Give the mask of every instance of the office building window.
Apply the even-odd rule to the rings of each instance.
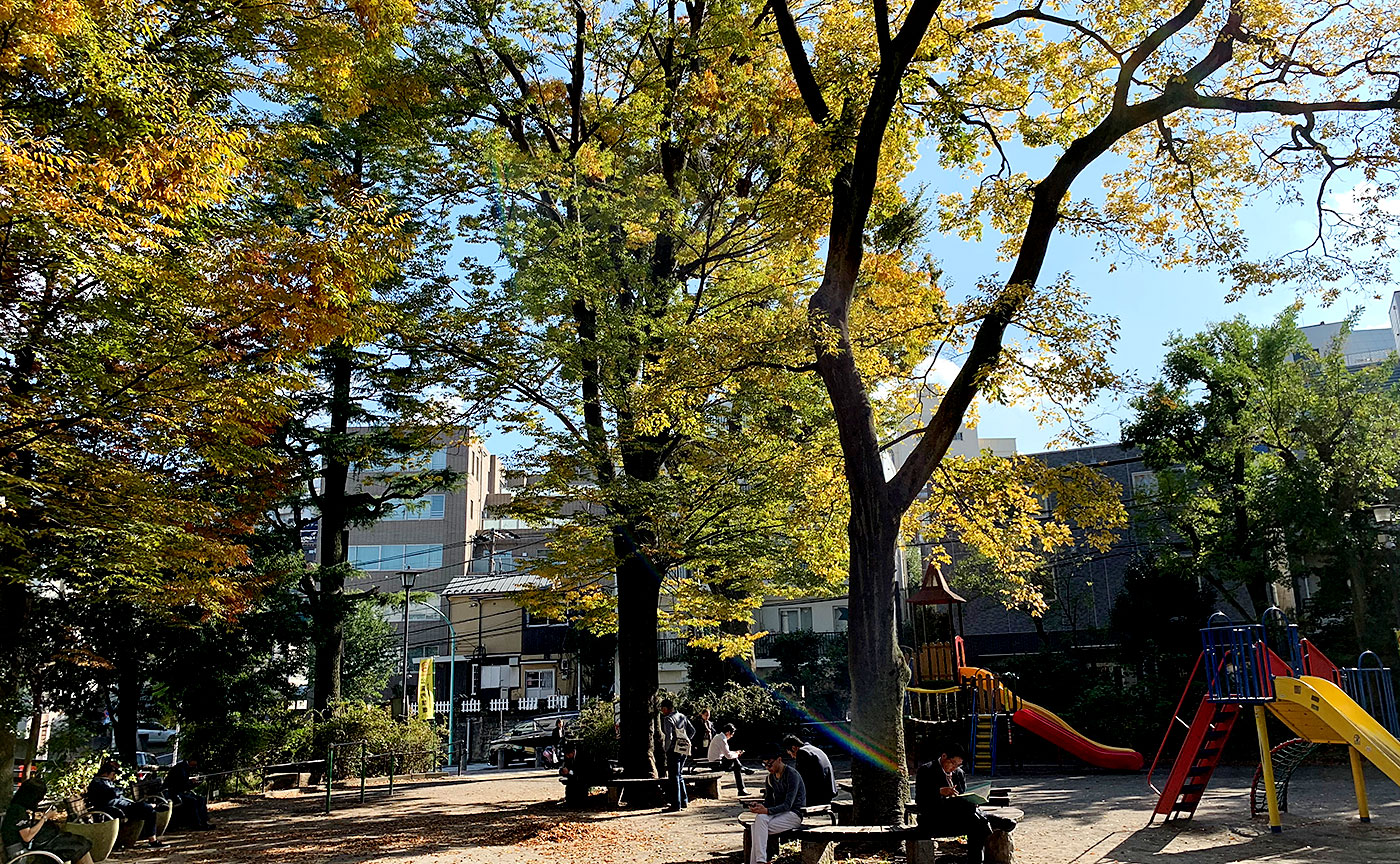
[[[447,455],[445,449],[440,449],[430,454],[417,454],[395,461],[358,466],[358,470],[376,473],[403,472],[416,472],[430,470],[444,470],[447,466]]]
[[[813,630],[813,618],[812,607],[805,606],[779,610],[779,633],[788,633]]]
[[[428,495],[414,499],[398,502],[394,506],[393,511],[381,521],[397,521],[440,520],[444,518],[445,512],[445,495]]]
[[[426,657],[436,657],[446,653],[440,651],[441,645],[424,645],[422,646],[411,646],[408,653],[410,661],[414,664],[410,672],[411,675],[417,675],[416,661]]]
[[[525,680],[525,692],[526,698],[545,698],[555,695],[555,671],[551,669],[526,670],[524,674]]]
[[[350,563],[358,569],[372,571],[429,570],[442,568],[442,545],[420,544],[405,545],[351,546],[349,552]]]

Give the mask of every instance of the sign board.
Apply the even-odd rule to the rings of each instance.
[[[418,698],[418,716],[422,719],[432,719],[434,715],[434,660],[430,657],[425,657],[419,660]]]

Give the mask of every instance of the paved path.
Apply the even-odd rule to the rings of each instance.
[[[399,785],[391,799],[382,787],[371,787],[366,804],[357,804],[355,791],[338,792],[331,816],[322,815],[322,797],[289,793],[269,798],[247,798],[215,804],[216,832],[171,835],[171,847],[160,853],[127,853],[114,862],[181,864],[369,864],[712,864],[737,861],[742,840],[731,786],[721,801],[698,801],[680,815],[643,810],[573,812],[559,807],[560,785],[550,773],[528,769],[502,770],[472,770],[463,776]],[[1349,772],[1345,763],[1304,766],[1295,774],[1283,834],[1269,834],[1266,820],[1248,817],[1248,790],[1253,768],[1228,766],[1218,772],[1195,820],[1146,827],[1154,800],[1142,775],[1040,774],[998,778],[1013,788],[1013,803],[1027,813],[1015,836],[1020,864],[1225,864],[1256,862],[1273,864],[1400,863],[1400,789],[1377,772],[1368,772],[1373,822],[1365,826],[1357,820]]]

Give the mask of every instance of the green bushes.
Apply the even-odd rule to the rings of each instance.
[[[582,752],[589,754],[596,758],[610,760],[616,759],[618,755],[618,744],[614,703],[609,700],[595,699],[587,702],[581,710],[574,733]]]
[[[406,724],[395,719],[387,709],[358,702],[344,702],[333,705],[326,719],[318,719],[316,713],[284,711],[261,717],[233,716],[217,727],[203,723],[185,732],[185,750],[199,756],[210,771],[325,759],[330,745],[364,741],[370,758],[364,767],[369,776],[389,774],[391,759],[386,754],[398,754],[392,763],[395,773],[430,771],[440,763],[441,744],[446,732],[431,722],[412,718]],[[362,763],[359,747],[338,748],[334,770],[337,779],[359,775]]]
[[[697,717],[700,709],[708,707],[716,730],[729,722],[739,728],[733,743],[736,748],[750,750],[756,756],[760,749],[777,743],[783,735],[799,729],[801,719],[775,691],[760,685],[730,685],[716,692],[686,691],[678,702],[682,710],[692,718]]]

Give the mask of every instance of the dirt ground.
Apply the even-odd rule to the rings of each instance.
[[[674,815],[657,809],[569,811],[557,805],[563,789],[551,773],[530,769],[479,769],[459,776],[397,785],[391,798],[382,786],[370,786],[364,804],[358,803],[358,789],[337,790],[330,816],[323,815],[324,795],[289,793],[216,802],[211,809],[216,831],[171,834],[167,850],[121,853],[112,860],[144,864],[194,864],[200,862],[291,864],[407,864],[614,864],[706,864],[738,861],[742,835],[732,787],[725,787],[720,801],[695,801],[689,810]],[[1031,773],[999,779],[1014,790],[1012,803],[1027,813],[1014,838],[1021,864],[1233,864],[1237,862],[1353,862],[1400,864],[1400,789],[1377,772],[1367,769],[1373,822],[1360,824],[1346,765],[1305,765],[1295,772],[1281,834],[1271,835],[1265,819],[1250,819],[1248,801],[1252,768],[1221,768],[1193,821],[1147,827],[1154,800],[1142,775]]]

